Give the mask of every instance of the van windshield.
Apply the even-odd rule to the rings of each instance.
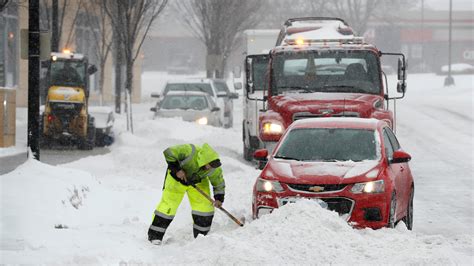
[[[274,55],[272,63],[273,72],[272,77],[272,94],[275,95],[294,90],[302,90],[306,92],[336,92],[357,93],[380,94],[382,89],[382,85],[380,77],[379,65],[377,56],[372,51],[351,51],[330,50],[326,51],[297,51],[285,52]]]

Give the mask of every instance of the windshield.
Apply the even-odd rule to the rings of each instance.
[[[357,129],[329,128],[304,128],[300,129],[294,129],[290,131],[276,153],[275,158],[292,159],[304,161],[354,161],[373,160],[377,159],[375,135],[374,130]]]
[[[83,61],[74,61],[70,60],[66,61],[60,60],[55,61],[51,61],[50,76],[51,74],[51,85],[73,86],[84,87],[85,85],[85,71],[86,73],[85,64]]]
[[[171,84],[167,84],[165,88],[164,93],[165,94],[170,91],[197,91],[204,92],[212,96],[214,96],[214,94],[211,85],[208,83],[173,83]]]
[[[185,109],[201,110],[208,109],[208,103],[205,96],[197,95],[167,95],[163,100],[161,104],[161,109]]]
[[[377,57],[373,52],[367,51],[298,51],[296,52],[288,52],[276,54],[272,62],[273,71],[272,80],[272,94],[275,95],[294,90],[302,90],[306,92],[338,92],[359,93],[380,94],[381,89],[380,75]]]

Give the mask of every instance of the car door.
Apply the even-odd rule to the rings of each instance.
[[[383,129],[383,135],[386,158],[388,159],[388,171],[396,192],[397,206],[396,210],[397,214],[397,220],[400,216],[399,214],[404,212],[404,208],[401,207],[406,205],[406,202],[404,201],[406,190],[404,187],[404,183],[403,172],[404,171],[403,164],[399,163],[392,163],[394,148],[390,139],[389,134],[390,129],[387,127]]]
[[[399,191],[401,192],[402,198],[400,202],[404,205],[400,205],[402,206],[407,206],[411,185],[409,177],[409,172],[408,163],[400,163],[396,164],[398,165],[400,172],[400,186]],[[386,130],[394,151],[402,150],[401,149],[400,145],[395,135],[391,129],[390,128],[386,128]],[[400,210],[402,209],[401,207]]]

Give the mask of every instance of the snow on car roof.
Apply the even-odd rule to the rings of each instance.
[[[200,96],[204,96],[208,95],[207,93],[199,91],[182,91],[172,90],[174,91],[170,91],[165,95],[167,96],[172,95],[170,96],[177,95],[189,95]]]
[[[89,112],[96,113],[111,113],[113,111],[112,107],[108,106],[88,106],[88,108]]]
[[[167,82],[167,84],[172,84],[191,83],[209,83],[212,81],[218,81],[225,82],[225,80],[221,79],[203,78],[186,78],[184,79],[174,79]]]
[[[323,117],[321,118],[310,118],[298,120],[293,123],[291,127],[298,128],[325,127],[344,128],[357,128],[376,129],[380,124],[386,122],[373,118],[366,118],[344,117]]]

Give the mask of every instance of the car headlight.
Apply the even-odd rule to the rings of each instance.
[[[207,117],[204,117],[200,118],[197,120],[195,121],[199,124],[202,125],[206,125],[208,124],[208,120]]]
[[[257,191],[262,192],[272,192],[270,191],[278,192],[282,192],[283,190],[282,186],[281,185],[278,181],[271,181],[258,178],[256,186]]]
[[[380,180],[376,181],[361,183],[355,183],[351,189],[351,192],[356,194],[363,193],[379,193],[384,192],[384,182],[383,180]]]
[[[283,131],[283,127],[280,123],[270,122],[265,122],[263,125],[263,133],[266,134],[281,134]]]

